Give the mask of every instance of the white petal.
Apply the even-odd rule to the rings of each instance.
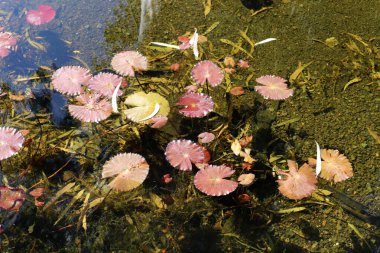
[[[144,118],[139,121],[144,121],[148,119],[152,118],[157,114],[160,109],[160,105],[157,103],[156,102],[154,110],[151,114]]]
[[[114,113],[119,113],[117,106],[117,94],[121,85],[122,81],[120,81],[120,82],[115,89],[113,93],[111,102],[112,104],[112,109]]]
[[[194,55],[196,60],[198,59],[199,53],[197,43],[198,45],[198,36],[197,29],[195,29],[195,31],[189,42],[190,45],[193,50]]]
[[[236,138],[235,140],[231,145],[231,149],[236,156],[239,156],[241,150],[241,146],[238,140]]]
[[[258,45],[267,43],[273,41],[278,40],[275,38],[268,38],[266,39],[265,39],[254,44],[256,47]]]
[[[321,153],[319,144],[315,141],[316,142],[317,150],[316,168],[316,176],[318,176],[320,174],[321,170]]]

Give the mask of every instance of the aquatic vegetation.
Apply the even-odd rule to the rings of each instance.
[[[75,118],[81,121],[86,122],[98,122],[104,120],[110,116],[112,112],[112,108],[111,104],[109,100],[105,98],[101,98],[101,95],[94,93],[96,94],[82,94],[74,98],[81,105],[70,104],[68,107],[69,113]]]
[[[214,104],[214,103],[211,97],[206,95],[202,93],[191,92],[187,92],[178,99],[177,104],[177,105],[182,106],[184,107],[178,111],[187,117],[194,118],[200,118],[204,117],[213,110]]]
[[[40,207],[38,206],[42,206],[46,203],[44,202],[40,201],[37,199],[41,197],[42,196],[43,196],[45,189],[41,187],[37,188],[36,188],[29,192],[29,196],[30,195],[34,197],[34,202],[35,206]]]
[[[279,185],[279,189],[280,193],[289,198],[296,200],[304,198],[309,196],[316,190],[317,186],[317,179],[315,174],[310,166],[306,163],[299,168],[295,161],[289,160],[287,162],[288,164],[289,172],[285,172],[281,170],[278,170],[277,173],[281,175],[286,177],[285,179],[281,179],[277,180]]]
[[[240,86],[236,86],[236,87],[231,88],[229,91],[230,94],[236,96],[240,96],[244,94],[245,93],[244,88]]]
[[[168,161],[172,166],[182,171],[192,171],[192,163],[203,163],[205,158],[204,152],[201,146],[198,145],[189,140],[174,140],[169,142],[166,148],[165,154]]]
[[[28,10],[26,14],[26,19],[29,24],[37,26],[51,22],[54,18],[56,14],[56,11],[49,5],[40,5],[37,10]]]
[[[194,184],[198,190],[208,195],[213,196],[220,196],[227,195],[234,191],[238,186],[237,182],[225,179],[226,177],[230,177],[235,171],[229,167],[224,165],[208,165],[203,169],[199,170],[194,177]]]
[[[174,63],[170,66],[170,70],[175,71],[173,72],[179,71],[180,67],[180,64],[178,63]]]
[[[143,92],[137,92],[130,95],[125,99],[124,104],[133,107],[125,110],[123,112],[130,121],[146,124],[149,123],[152,118],[156,116],[161,116],[165,117],[169,114],[170,110],[169,102],[162,96],[160,94],[152,92],[147,93]]]
[[[78,95],[83,92],[83,86],[87,85],[92,76],[89,70],[79,66],[65,66],[58,69],[53,73],[52,78],[52,82],[54,89],[64,94],[73,95]]]
[[[18,153],[19,150],[21,149],[24,142],[24,138],[20,131],[18,131],[15,129],[10,127],[6,127],[2,126],[4,127],[0,127],[0,160],[3,160],[8,158]]]
[[[54,126],[51,122],[49,109],[42,106],[35,109],[37,115],[27,114],[22,116],[17,114],[18,100],[6,94],[3,99],[9,104],[6,115],[7,124],[22,129],[31,129],[20,157],[21,166],[14,166],[18,161],[12,157],[6,165],[6,172],[12,171],[11,167],[23,168],[22,177],[34,176],[32,180],[19,187],[36,190],[29,193],[38,207],[47,202],[44,208],[37,208],[36,216],[51,222],[48,233],[52,232],[76,239],[82,247],[92,249],[98,246],[113,251],[104,244],[121,245],[131,243],[131,248],[143,240],[158,242],[151,248],[160,252],[165,248],[180,252],[180,245],[187,243],[189,236],[198,233],[200,224],[219,234],[225,244],[226,237],[237,238],[245,248],[245,240],[232,233],[242,229],[240,225],[246,223],[260,229],[274,222],[279,215],[307,210],[309,203],[316,211],[319,204],[331,208],[332,202],[321,195],[324,179],[316,177],[311,165],[297,166],[295,160],[301,160],[298,144],[279,137],[274,129],[280,126],[272,124],[274,117],[270,113],[280,115],[282,106],[288,101],[267,101],[261,97],[284,100],[293,94],[303,70],[288,87],[285,78],[270,75],[256,78],[263,85],[254,87],[254,80],[260,70],[250,64],[244,57],[255,57],[253,48],[256,44],[242,31],[242,39],[233,44],[231,50],[217,48],[213,41],[197,44],[204,35],[188,33],[181,41],[183,45],[160,48],[148,45],[136,51],[125,51],[115,55],[111,52],[112,61],[111,65],[122,77],[115,74],[102,72],[109,69],[109,61],[95,69],[101,72],[93,77],[87,69],[85,81],[78,81],[75,74],[66,75],[63,79],[74,77],[74,90],[66,91],[58,85],[54,85],[60,78],[55,71],[52,78],[54,88],[66,95],[68,112],[75,119],[94,124],[81,124],[70,117],[65,118],[68,124]],[[202,61],[195,60],[190,49],[194,44]],[[311,197],[311,201],[294,202],[278,196],[278,190],[284,197],[295,200]],[[118,106],[122,113],[112,115],[110,101],[112,96],[112,111],[117,112]],[[280,209],[287,205],[301,205],[296,208]],[[176,43],[177,30],[170,43]],[[131,231],[130,237],[124,238],[125,231]],[[328,164],[333,171],[340,166]],[[294,121],[290,120],[282,124],[287,126]],[[287,159],[293,159],[289,164],[285,165]],[[212,32],[212,27],[202,34]],[[273,184],[277,179],[279,189]],[[74,233],[69,229],[77,227]],[[246,49],[246,42],[251,48]]]
[[[112,59],[111,64],[112,68],[118,72],[120,74],[126,76],[130,76],[134,77],[135,76],[135,72],[139,72],[144,71],[148,69],[148,62],[147,58],[136,51],[124,51],[116,54]]]
[[[113,157],[104,164],[102,172],[102,178],[106,178],[116,176],[109,184],[109,188],[119,191],[128,191],[133,189],[141,185],[146,178],[148,174],[149,170],[149,166],[144,157],[138,154],[132,153],[123,153],[117,155]]]
[[[8,211],[17,211],[20,209],[24,202],[26,198],[26,194],[25,193],[22,189],[18,188],[14,188],[5,186],[0,186],[0,208],[4,209]]]
[[[253,183],[255,179],[255,175],[252,173],[248,173],[246,174],[242,174],[238,177],[237,181],[238,179],[239,184],[245,186],[249,186]]]
[[[248,69],[250,66],[249,62],[245,60],[240,59],[237,64],[238,66],[239,67],[243,69]]]
[[[213,87],[215,87],[219,85],[222,81],[224,77],[224,75],[222,71],[216,64],[211,61],[207,60],[198,63],[194,66],[191,72],[192,77],[194,81],[198,84],[202,85],[207,83],[205,82],[207,82]]]
[[[213,133],[207,132],[203,132],[198,135],[198,139],[200,143],[205,143],[203,144],[211,142],[215,139],[215,135]]]
[[[343,181],[353,176],[353,170],[350,162],[344,154],[340,154],[338,150],[326,149],[321,149],[321,158],[323,159],[322,164],[322,168],[320,176],[321,177],[329,181],[333,181],[335,183]]]
[[[263,85],[259,85],[255,86],[255,90],[259,93],[266,99],[278,100],[282,100],[287,98],[293,95],[293,90],[288,88],[286,82],[286,80],[280,77],[271,75],[265,75],[267,76],[262,76],[256,79],[256,82]]]
[[[17,40],[11,33],[7,32],[1,32],[2,28],[0,26],[0,58],[3,58],[9,55],[11,46],[17,45],[16,44]]]
[[[89,88],[93,91],[106,97],[111,98],[115,89],[118,85],[118,84],[122,82],[123,78],[119,76],[111,73],[105,73],[101,72],[92,77],[87,83]],[[116,94],[118,96],[122,95],[122,91],[119,90]]]
[[[152,118],[151,118],[150,122],[151,126],[149,127],[154,128],[160,128],[166,125],[166,124],[168,120],[169,119],[165,116],[157,115],[159,116],[156,116]]]

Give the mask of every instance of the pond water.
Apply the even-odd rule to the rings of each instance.
[[[203,1],[161,0],[4,1],[0,2],[0,32],[16,39],[15,45],[0,47],[9,51],[8,56],[0,57],[1,107],[0,144],[0,252],[329,252],[380,252],[379,96],[380,76],[380,1],[279,0]],[[59,82],[59,71],[68,66],[79,66],[86,69],[88,78],[71,95]],[[37,9],[42,5],[48,5],[56,12],[53,18],[40,26],[27,21],[28,11]],[[99,95],[90,80],[90,76],[112,75],[116,82],[106,81],[111,95]],[[322,173],[316,177],[319,166],[316,141],[322,150]],[[66,78],[73,85],[79,77],[71,71]],[[125,51],[122,64],[117,63],[115,55]],[[240,176],[248,177],[255,176],[254,182],[244,183]],[[197,135],[204,133],[213,140],[208,142]],[[296,161],[302,169],[297,170],[289,160]],[[261,93],[266,87],[271,86],[269,93]],[[23,141],[19,145],[12,135]],[[118,84],[120,96],[114,89]]]

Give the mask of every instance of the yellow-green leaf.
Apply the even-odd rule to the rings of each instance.
[[[211,0],[205,0],[204,5],[204,15],[206,16],[210,13],[211,9]]]
[[[355,78],[346,83],[343,89],[344,92],[347,88],[349,86],[352,84],[360,82],[362,79],[359,77],[355,77]]]
[[[220,41],[226,44],[233,46],[234,48],[239,50],[243,52],[248,56],[253,59],[253,56],[247,51],[240,46],[236,44],[229,40],[225,39],[220,39]]]
[[[312,61],[308,63],[303,65],[300,62],[298,68],[290,75],[289,80],[289,81],[292,85],[294,82],[305,68],[309,66],[312,62]]]

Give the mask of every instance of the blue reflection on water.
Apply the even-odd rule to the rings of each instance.
[[[14,92],[24,91],[29,87],[38,99],[49,97],[47,108],[53,115],[52,121],[59,126],[65,119],[67,115],[65,107],[67,99],[59,93],[54,92],[41,80],[16,82],[18,77],[28,77],[41,71],[40,67],[44,66],[45,74],[50,75],[53,70],[66,65],[83,65],[77,58],[90,65],[93,56],[100,58],[105,58],[104,41],[103,34],[107,22],[113,20],[113,8],[120,0],[103,0],[81,1],[73,0],[57,1],[49,0],[41,1],[37,0],[29,1],[6,0],[0,2],[0,25],[4,32],[9,32],[17,37],[17,43],[8,56],[0,59],[0,82]],[[56,11],[56,17],[49,23],[34,27],[26,22],[26,10],[37,9],[40,4],[50,4]],[[45,50],[39,49],[32,45],[34,41],[44,46]]]
[[[107,21],[112,21],[113,17],[113,7],[120,1],[116,0],[103,0],[81,1],[72,0],[58,1],[49,0],[41,1],[23,1],[7,0],[5,1],[0,1],[0,25],[6,32],[10,32],[18,38],[17,45],[11,53],[6,57],[0,60],[0,80],[7,83],[12,83],[17,76],[27,76],[34,72],[40,66],[55,67],[60,67],[66,65],[81,65],[80,62],[72,58],[73,56],[78,57],[89,65],[94,55],[102,59],[105,55],[103,44],[104,40],[103,35],[105,27]],[[26,10],[37,9],[40,4],[47,4],[52,6],[56,11],[56,16],[50,23],[37,26],[29,25],[26,21]],[[46,47],[45,51],[34,48],[30,41],[35,41]],[[28,28],[29,36],[25,35]]]

